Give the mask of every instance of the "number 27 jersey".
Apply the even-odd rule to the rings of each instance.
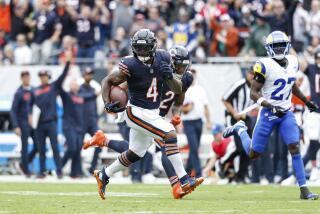
[[[270,103],[275,106],[281,107],[287,110],[291,108],[292,87],[295,82],[297,73],[299,68],[298,63],[298,58],[292,55],[287,55],[286,58],[288,62],[287,67],[285,68],[279,65],[276,61],[271,58],[260,58],[255,64],[253,68],[254,72],[262,75],[265,79],[265,81],[261,91],[264,98]]]

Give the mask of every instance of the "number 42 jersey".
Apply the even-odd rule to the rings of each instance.
[[[288,61],[286,68],[279,65],[276,61],[271,58],[266,57],[264,58],[260,58],[255,64],[253,68],[254,72],[262,75],[265,79],[265,81],[261,91],[264,98],[270,103],[275,106],[281,107],[287,110],[291,108],[292,87],[295,82],[297,73],[299,68],[298,63],[298,58],[292,55],[286,55],[287,63]]]

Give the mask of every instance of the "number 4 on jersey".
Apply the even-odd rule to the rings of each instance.
[[[152,98],[154,103],[155,101],[156,103],[158,94],[157,87],[157,80],[158,79],[154,78],[153,79],[147,93],[147,98]]]

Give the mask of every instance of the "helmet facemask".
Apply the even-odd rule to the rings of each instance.
[[[289,52],[290,47],[290,43],[288,42],[280,42],[276,43],[266,44],[266,49],[268,56],[277,60],[282,60]]]
[[[132,46],[132,48],[133,52],[138,59],[139,60],[144,63],[148,62],[148,61],[154,57],[155,52],[157,45],[157,43],[156,42],[152,44],[146,44],[148,43],[144,40],[139,40],[130,46]]]

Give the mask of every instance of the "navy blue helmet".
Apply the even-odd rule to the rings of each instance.
[[[183,74],[190,66],[190,58],[188,50],[184,46],[178,45],[176,45],[169,49],[169,52],[171,56],[174,67],[175,72],[179,74]]]
[[[142,29],[138,31],[137,31],[131,39],[131,45],[134,56],[144,63],[145,63],[154,57],[155,52],[157,47],[157,42],[156,38],[154,34],[151,30],[147,29]]]

